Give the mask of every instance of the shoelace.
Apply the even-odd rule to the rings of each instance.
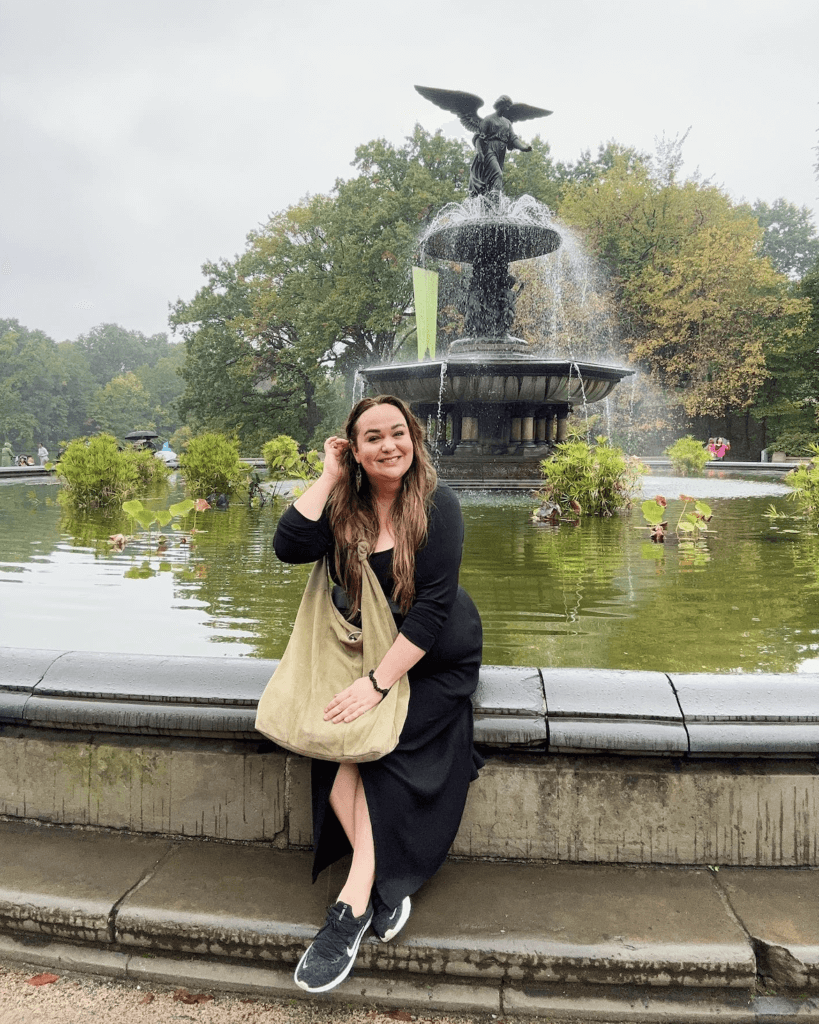
[[[359,925],[354,923],[355,919],[350,915],[346,915],[344,910],[339,911],[334,907],[330,907],[328,913],[328,919],[317,935],[313,945],[313,952],[324,959],[334,960],[343,955],[347,955],[348,944],[358,931]]]

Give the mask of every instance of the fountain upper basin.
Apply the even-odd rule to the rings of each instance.
[[[446,224],[432,232],[424,239],[423,248],[426,254],[435,258],[460,262],[475,263],[478,259],[490,255],[493,259],[507,264],[548,254],[558,249],[562,239],[556,230],[536,224],[522,224],[497,218],[470,217]]]

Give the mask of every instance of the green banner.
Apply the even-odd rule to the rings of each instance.
[[[413,281],[419,361],[423,360],[429,352],[429,358],[434,358],[436,347],[438,280],[438,272],[413,267]]]

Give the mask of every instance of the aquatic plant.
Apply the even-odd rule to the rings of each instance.
[[[664,450],[671,460],[674,470],[681,475],[699,475],[712,456],[708,451],[704,443],[696,440],[691,434],[677,440]]]
[[[619,509],[630,507],[646,468],[637,458],[626,456],[621,449],[611,445],[606,437],[601,435],[592,444],[584,440],[571,440],[558,444],[553,456],[540,462],[541,472],[545,479],[538,496],[548,501],[567,504],[575,511],[591,515],[610,516]]]
[[[713,514],[709,504],[681,493],[680,499],[683,503],[674,531],[678,538],[696,539],[699,534],[706,532]],[[653,498],[644,501],[640,507],[646,523],[651,529],[651,541],[655,543],[663,543],[668,532],[667,501],[663,495],[657,495]],[[689,511],[689,505],[693,504],[693,511]]]
[[[56,471],[64,485],[57,497],[60,504],[70,510],[83,511],[91,509],[118,510],[123,500],[135,491],[139,483],[139,473],[131,451],[120,451],[116,438],[110,435],[104,434],[89,438],[77,438],[69,443],[57,464]]]
[[[147,488],[159,481],[167,479],[171,472],[162,459],[156,458],[154,451],[148,447],[140,448],[129,447],[124,450],[133,463],[137,472],[138,484],[143,488]]]
[[[205,498],[212,494],[229,496],[248,484],[251,466],[240,460],[237,440],[215,432],[209,432],[192,439],[189,443],[186,452],[179,457],[187,488],[194,498]]]
[[[282,434],[275,437],[266,443],[262,449],[262,454],[268,469],[270,481],[274,483],[273,494],[277,492],[279,483],[287,480],[298,479],[305,481],[316,479],[320,476],[322,468],[322,458],[315,449],[302,454],[297,443],[291,436]]]
[[[808,451],[812,453],[810,464],[801,466],[787,474],[784,481],[791,489],[790,499],[796,502],[799,507],[800,514],[809,519],[814,525],[819,523],[819,444],[808,444]]]

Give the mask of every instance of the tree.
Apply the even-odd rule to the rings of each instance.
[[[73,344],[84,353],[91,373],[99,388],[115,377],[135,369],[143,364],[153,365],[159,358],[168,354],[168,340],[164,332],[147,337],[141,332],[128,330],[117,324],[104,323],[79,336]]]
[[[202,426],[264,440],[276,433],[286,433],[303,442],[313,436],[321,419],[320,393],[329,387],[333,371],[351,377],[359,365],[389,360],[415,331],[410,267],[421,230],[444,204],[465,194],[470,156],[465,143],[427,134],[418,125],[402,147],[378,139],[356,149],[354,165],[359,173],[348,181],[337,181],[331,194],[314,196],[272,216],[265,226],[249,235],[245,252],[234,260],[204,266],[208,281],[191,302],[177,302],[170,321],[185,337],[187,360],[183,374],[186,386],[180,410]]]
[[[13,319],[2,319],[0,323],[0,438],[8,439],[16,450],[22,449],[32,454],[40,440],[55,446],[65,430],[66,407],[62,397],[63,368],[55,342],[41,330],[30,330]]]
[[[781,343],[768,354],[768,366],[770,374],[754,407],[754,416],[761,421],[765,432],[762,441],[764,447],[777,435],[786,431],[803,431],[810,434],[819,434],[819,258],[811,270],[793,288],[794,295],[807,304],[807,315],[803,330],[782,338]]]
[[[569,191],[560,212],[566,219],[582,228],[594,250],[607,262],[619,310],[621,334],[634,356],[646,364],[657,381],[672,391],[689,416],[724,416],[750,407],[767,375],[766,352],[800,331],[806,305],[789,294],[788,283],[760,253],[762,230],[746,209],[735,208],[720,189],[697,180],[676,181],[677,163],[673,144],[658,167],[616,159],[610,173]]]
[[[764,231],[761,247],[762,254],[768,257],[777,271],[792,278],[802,278],[819,258],[819,239],[811,212],[807,206],[798,207],[782,198],[777,198],[771,206],[761,200],[757,200],[751,209]]]
[[[150,397],[137,376],[132,371],[113,378],[97,391],[92,401],[91,407],[95,420],[102,431],[121,439],[129,432],[136,429],[156,429]]]
[[[185,349],[183,344],[168,345],[168,355],[162,356],[152,365],[146,363],[136,368],[135,373],[148,396],[152,409],[152,416],[156,429],[163,437],[167,437],[175,431],[181,423],[177,405],[184,390],[184,383],[180,374],[185,362]]]

